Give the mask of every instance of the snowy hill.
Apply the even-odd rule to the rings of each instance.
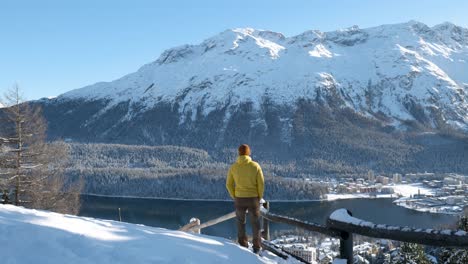
[[[194,235],[182,232],[125,223],[59,214],[43,211],[31,210],[9,205],[0,205],[0,241],[1,245],[0,252],[2,263],[16,263],[20,264],[33,263],[113,263],[228,263],[296,263],[291,261],[287,262],[276,258],[269,254],[262,257],[258,256],[226,239],[201,235]]]

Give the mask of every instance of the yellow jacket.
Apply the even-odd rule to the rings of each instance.
[[[237,161],[230,167],[227,177],[226,183],[226,187],[230,195],[233,199],[237,197],[243,198],[252,197],[257,197],[262,198],[264,191],[264,179],[262,170],[258,163],[252,161],[251,157],[247,155],[243,155],[238,157]]]

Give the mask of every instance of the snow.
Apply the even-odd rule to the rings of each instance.
[[[397,184],[392,186],[390,186],[394,188],[395,193],[400,195],[404,197],[409,197],[413,195],[417,195],[419,191],[421,195],[430,195],[434,194],[432,189],[424,187],[422,184],[418,183],[414,184]]]
[[[346,209],[337,209],[339,210],[335,210],[330,216],[330,220],[331,219],[342,222],[358,225],[362,222],[362,220],[355,218],[350,215]]]
[[[333,262],[333,264],[346,264],[347,262],[347,260],[343,259],[334,259]]]
[[[261,256],[253,254],[250,250],[243,248],[228,240],[221,238],[202,235],[197,235],[183,232],[113,221],[66,215],[44,211],[26,209],[9,205],[0,205],[0,238],[2,263],[98,263],[102,264],[111,263],[235,263],[297,263],[293,260],[282,260],[267,252],[262,252]]]
[[[155,61],[141,67],[138,71],[111,82],[102,82],[69,92],[58,97],[57,100],[83,99],[87,100],[108,99],[110,104],[97,115],[103,114],[114,105],[126,101],[143,107],[130,108],[127,119],[139,111],[145,111],[161,102],[173,102],[179,99],[181,122],[185,122],[185,117],[196,119],[197,110],[201,108],[204,115],[221,108],[230,109],[226,114],[225,119],[243,102],[252,102],[254,110],[259,110],[266,94],[275,103],[281,105],[294,103],[299,98],[316,98],[318,90],[322,92],[322,97],[329,95],[341,96],[346,105],[367,116],[371,116],[380,111],[395,119],[388,124],[393,124],[397,121],[415,119],[406,106],[409,99],[422,106],[429,115],[429,109],[438,109],[449,123],[458,127],[468,129],[468,93],[464,92],[464,84],[468,82],[468,63],[468,29],[455,26],[439,25],[430,27],[415,21],[405,23],[362,29],[355,27],[330,32],[308,31],[296,36],[286,37],[276,32],[246,28],[227,30],[196,45],[186,45],[167,50]],[[366,100],[369,90],[376,96],[373,100]]]
[[[419,183],[412,184],[396,184],[386,185],[382,187],[390,187],[394,189],[394,194],[378,194],[372,195],[368,193],[358,193],[340,194],[336,194],[332,193],[328,194],[326,200],[329,201],[339,200],[346,199],[352,199],[367,198],[365,199],[374,198],[394,198],[398,196],[405,197],[409,197],[413,195],[417,195],[419,191],[423,195],[431,195],[435,193],[432,189],[425,187]]]
[[[443,230],[442,229],[441,234],[448,235],[449,235],[453,232],[450,230]]]
[[[468,233],[462,230],[439,230],[429,229],[413,228],[405,226],[403,227],[397,226],[393,226],[382,224],[376,224],[359,219],[349,215],[347,209],[337,209],[330,215],[330,219],[341,222],[353,225],[374,229],[390,231],[396,231],[409,232],[424,233],[446,235],[468,236]]]
[[[437,213],[453,215],[458,215],[461,213],[460,212],[464,209],[459,206],[426,206],[414,205],[406,202],[412,200],[408,198],[401,198],[394,201],[398,206],[400,206],[404,207],[408,209],[415,210],[420,212]]]
[[[321,57],[326,57],[331,58],[333,55],[330,51],[325,48],[322,44],[318,44],[320,45],[316,45],[313,50],[309,51],[309,55],[311,56],[320,58]]]
[[[395,195],[389,194],[379,194],[374,197],[366,193],[354,193],[350,194],[327,194],[327,196],[326,200],[329,201],[341,200],[348,199],[357,199],[364,198],[362,199],[377,198],[390,198],[395,197]]]

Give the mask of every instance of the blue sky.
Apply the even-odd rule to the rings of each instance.
[[[468,1],[464,0],[412,0],[373,1],[367,0],[300,0],[296,1],[254,0],[225,1],[219,0],[186,0],[154,1],[136,0],[131,1],[111,0],[52,1],[48,0],[0,0],[0,94],[18,82],[28,100],[44,97],[53,96],[100,81],[110,81],[137,70],[141,66],[156,59],[163,50],[183,44],[195,44],[228,28],[250,27],[281,32],[287,36],[296,35],[306,30],[317,29],[329,31],[354,25],[358,25],[362,28],[386,24],[405,22],[409,20],[418,20],[431,26],[445,21],[449,21],[461,26],[468,27]]]

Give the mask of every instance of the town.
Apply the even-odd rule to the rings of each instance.
[[[325,264],[332,263],[334,259],[338,258],[339,254],[339,247],[340,243],[339,239],[313,236],[283,235],[272,241],[276,245],[283,250],[309,263],[316,264]],[[398,250],[398,245],[392,243],[392,241],[386,240],[376,240],[372,241],[362,241],[355,245],[353,249],[355,253],[354,261],[358,264],[363,264],[374,263],[390,258],[390,255],[394,253],[395,250]]]
[[[465,175],[450,173],[439,174],[426,172],[422,173],[412,173],[402,174],[396,173],[390,176],[376,175],[371,170],[365,177],[357,178],[337,178],[323,182],[328,185],[329,193],[327,197],[328,200],[360,198],[397,198],[393,203],[407,208],[427,212],[436,213],[457,214],[461,213],[468,204],[468,177]]]

